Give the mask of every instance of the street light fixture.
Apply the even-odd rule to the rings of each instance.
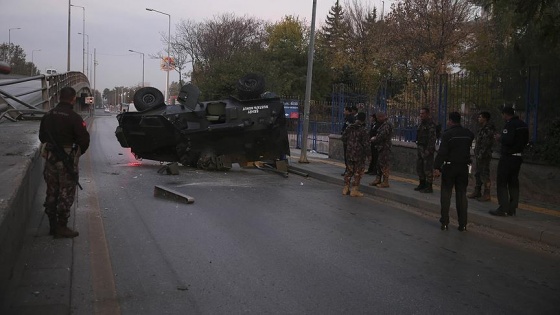
[[[33,74],[33,67],[35,66],[34,63],[34,52],[38,51],[37,52],[41,51],[41,49],[40,49],[36,50],[32,50],[32,60],[31,65],[30,76],[34,75]]]
[[[82,54],[83,60],[83,68],[82,72],[85,73],[85,53],[86,55],[85,44],[85,7],[76,5],[70,4],[70,6],[81,8],[82,8],[83,12],[83,29],[81,35],[82,33],[83,41],[83,56]]]
[[[143,64],[142,69],[142,87],[144,87],[144,53],[133,50],[130,50],[129,48],[129,52],[137,53],[142,55],[142,66]]]
[[[85,73],[88,78],[89,76],[89,36],[88,34],[80,33],[80,32],[77,34],[81,35],[85,35],[87,38],[87,54],[86,71]]]
[[[150,11],[162,14],[168,16],[168,38],[167,59],[167,63],[169,63],[170,59],[170,31],[171,19],[170,14],[165,13],[154,9],[148,8],[145,9],[148,11]],[[165,70],[167,71],[166,80],[165,98],[167,102],[168,101],[169,95],[169,67]]]
[[[9,35],[8,52],[8,61],[11,65],[11,35],[11,30],[19,30],[22,28],[18,27],[16,28],[9,28]]]

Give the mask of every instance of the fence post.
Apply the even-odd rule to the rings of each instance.
[[[312,122],[313,129],[312,148],[315,151],[317,151],[317,121],[313,121],[315,122]]]
[[[301,149],[302,125],[302,116],[298,117],[297,131],[296,134],[296,147],[297,149]]]

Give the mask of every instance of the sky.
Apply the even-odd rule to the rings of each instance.
[[[152,86],[164,91],[166,75],[160,68],[160,60],[151,58],[150,55],[164,54],[167,45],[162,40],[162,36],[167,36],[169,25],[169,16],[145,10],[149,8],[167,13],[171,16],[171,35],[175,34],[175,25],[184,20],[202,22],[227,13],[261,19],[272,22],[280,21],[286,15],[296,16],[311,25],[313,0],[208,0],[204,1],[176,0],[71,0],[70,71],[87,71],[91,86],[101,91],[106,88],[112,89],[117,86],[131,87],[142,84],[142,55],[128,51],[133,50],[144,53],[144,78],[146,86]],[[33,61],[41,72],[45,73],[46,69],[53,68],[60,72],[67,71],[68,42],[68,0],[0,0],[0,42],[11,42],[22,47],[29,61]],[[328,12],[337,0],[317,0],[316,19],[316,27],[323,25]],[[388,13],[390,3],[396,1],[366,0],[351,0],[373,7],[377,7],[380,13],[383,7]],[[179,74],[173,70],[170,74],[170,82],[179,81]],[[94,51],[98,66],[93,67]],[[85,40],[79,33],[86,33]]]

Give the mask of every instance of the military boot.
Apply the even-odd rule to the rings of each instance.
[[[419,185],[415,188],[414,189],[415,191],[419,191],[423,190],[426,186],[426,181],[424,180],[420,180]]]
[[[378,185],[377,186],[377,187],[382,188],[388,188],[390,187],[389,182],[389,176],[387,175],[383,175],[383,181]]]
[[[349,185],[345,185],[342,191],[343,196],[344,195],[348,195],[350,191],[350,189]]]
[[[482,196],[481,191],[481,186],[475,186],[475,190],[471,193],[467,195],[467,198],[474,199],[474,198],[478,198]]]
[[[376,186],[380,184],[381,182],[381,176],[379,175],[377,175],[376,179],[372,182],[368,184],[371,186]]]
[[[433,193],[433,190],[432,183],[428,183],[427,181],[425,188],[419,191],[422,193]]]
[[[355,197],[363,197],[364,195],[363,193],[359,192],[359,187],[357,186],[353,186],[350,193],[350,196]]]
[[[480,196],[476,199],[479,201],[484,202],[489,201],[491,200],[490,191],[490,183],[486,184],[485,183],[484,192],[481,196]]]
[[[58,225],[54,234],[54,238],[73,238],[79,235],[79,233],[67,227],[67,221],[65,220],[58,220]]]

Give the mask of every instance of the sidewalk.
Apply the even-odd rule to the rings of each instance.
[[[558,205],[531,204],[525,200],[521,201],[515,217],[498,217],[490,215],[488,211],[499,207],[493,191],[492,202],[480,202],[469,198],[468,214],[470,229],[477,229],[471,225],[479,225],[512,235],[540,242],[551,246],[560,247],[560,209]],[[376,177],[369,175],[364,175],[360,188],[361,192],[385,199],[405,204],[431,212],[439,216],[440,210],[440,194],[439,179],[434,182],[434,193],[430,194],[419,193],[413,190],[418,184],[417,178],[408,174],[396,173],[391,176],[390,181],[391,188],[378,188],[367,185]],[[340,186],[340,194],[343,186],[343,178],[341,174],[344,170],[344,162],[330,159],[326,155],[310,152],[306,153],[309,163],[299,163],[300,149],[291,149],[290,168],[309,174],[311,178],[335,184]],[[452,221],[449,229],[455,229],[457,224],[452,222],[457,219],[455,207],[455,196],[452,195],[450,215]],[[435,228],[439,228],[439,223],[436,223]]]

